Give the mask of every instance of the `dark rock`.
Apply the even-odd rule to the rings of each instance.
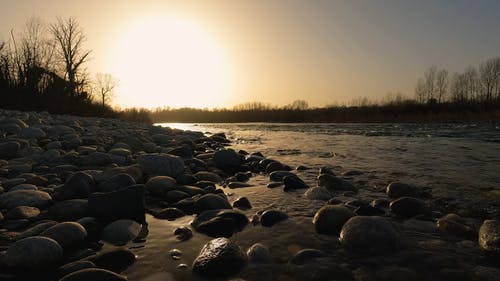
[[[369,204],[373,207],[380,208],[384,208],[389,207],[390,201],[385,199],[375,199]]]
[[[387,195],[392,198],[409,197],[419,197],[420,193],[420,191],[417,187],[403,183],[399,182],[392,182],[387,186],[386,191]]]
[[[117,219],[132,219],[142,223],[145,222],[145,212],[144,187],[143,185],[134,185],[117,191],[108,193],[95,193],[88,197],[88,206],[89,214],[94,217],[109,221]]]
[[[307,198],[311,200],[318,200],[327,201],[331,199],[332,198],[332,194],[324,187],[318,186],[316,187],[312,187],[307,190],[304,194],[306,197]]]
[[[305,249],[296,253],[290,260],[287,265],[288,266],[288,270],[295,280],[308,281],[330,281],[334,275],[335,280],[352,280],[352,275],[350,271],[337,264],[338,262],[332,258],[327,256],[324,252],[314,249]]]
[[[249,263],[254,264],[269,264],[273,263],[273,259],[270,253],[268,248],[263,245],[259,243],[256,243],[251,246],[247,251],[247,255],[248,257]]]
[[[222,182],[222,178],[218,175],[214,173],[206,171],[201,171],[194,174],[194,177],[199,181],[209,181],[214,183],[217,184]]]
[[[304,189],[308,188],[308,185],[301,179],[297,176],[286,176],[283,178],[284,186],[284,191],[289,191],[299,189]]]
[[[167,192],[174,190],[177,184],[176,180],[171,177],[165,176],[157,176],[149,179],[146,184],[146,189],[152,194],[156,196],[162,197],[166,197]]]
[[[191,230],[187,227],[183,226],[181,227],[179,227],[174,230],[174,234],[178,240],[182,241],[186,241],[192,238],[193,235]]]
[[[83,166],[88,167],[100,167],[105,166],[111,163],[113,163],[113,159],[112,158],[109,154],[101,152],[93,152],[83,158],[82,162]]]
[[[87,233],[85,228],[81,224],[74,222],[63,222],[55,225],[47,229],[39,235],[50,238],[58,242],[61,247],[66,248],[74,245],[83,241],[87,237]]]
[[[146,154],[137,156],[137,161],[145,174],[154,175],[160,175],[172,177],[174,178],[180,175],[184,172],[184,164],[183,160],[179,157],[173,155],[165,154]]]
[[[233,203],[233,207],[244,210],[247,210],[252,208],[250,201],[245,197],[238,197]]]
[[[427,205],[424,201],[416,198],[410,197],[402,197],[395,200],[390,203],[390,209],[396,216],[404,218],[410,218],[419,215],[430,215],[430,210]]]
[[[101,239],[106,242],[116,245],[122,245],[127,243],[137,238],[141,231],[142,227],[140,224],[132,220],[128,220],[122,219],[123,220],[118,220],[111,223],[106,226],[103,230],[101,235]]]
[[[68,179],[62,188],[58,189],[56,196],[56,200],[60,200],[75,199],[84,198],[88,197],[88,195],[96,191],[96,185],[92,176],[84,172],[77,172],[68,178]]]
[[[69,221],[76,220],[88,216],[88,200],[84,199],[73,199],[69,200],[66,200],[58,202],[49,208],[49,216],[55,220],[60,221]]]
[[[288,176],[297,177],[294,173],[287,171],[273,171],[275,172],[271,172],[269,176],[271,181],[278,182],[282,182],[284,177]]]
[[[385,212],[379,208],[368,205],[361,205],[355,209],[354,213],[359,216],[378,216],[385,215]]]
[[[0,224],[0,228],[5,229],[9,231],[19,230],[28,226],[30,222],[28,219],[21,219],[11,220],[5,219],[7,220],[3,220]]]
[[[338,236],[343,226],[350,218],[354,216],[353,212],[347,208],[341,205],[326,205],[319,209],[316,213],[313,219],[313,223],[315,227],[317,233],[322,234],[333,235]]]
[[[379,254],[386,254],[398,250],[400,243],[400,236],[392,223],[382,217],[372,216],[356,216],[347,221],[342,228],[340,235],[340,241],[343,246],[354,252],[378,255]]]
[[[212,182],[208,181],[198,181],[192,185],[203,189],[211,188],[209,189],[215,189],[216,185]]]
[[[318,176],[318,186],[322,186],[326,187],[329,191],[333,192],[338,191],[352,191],[357,192],[357,189],[349,182],[343,179],[342,179],[330,174],[322,174]]]
[[[135,254],[128,249],[118,248],[107,252],[101,253],[95,256],[90,257],[90,261],[94,263],[97,267],[115,272],[120,272],[124,270],[135,262],[136,258]]]
[[[317,258],[325,257],[327,255],[322,251],[314,249],[304,249],[299,251],[290,259],[288,263],[290,264],[297,265],[301,265],[309,262]]]
[[[236,181],[232,181],[227,184],[227,188],[228,187],[232,189],[236,188],[240,188],[251,187],[252,185],[248,183],[240,182]]]
[[[347,171],[341,174],[344,176],[355,176],[362,175],[363,173],[362,171],[356,170],[351,170]]]
[[[177,186],[176,189],[178,191],[184,192],[192,196],[200,194],[205,194],[205,191],[202,189],[194,186],[182,185],[181,186]]]
[[[321,167],[319,170],[319,175],[326,174],[335,176],[335,174],[331,168],[327,167]]]
[[[136,183],[134,178],[128,174],[124,173],[120,173],[120,174],[115,175],[110,178],[101,184],[99,185],[100,191],[105,192],[109,192],[116,191],[123,188],[133,185]]]
[[[284,165],[282,163],[275,161],[271,161],[273,162],[268,163],[265,168],[265,172],[267,173],[271,173],[277,171],[282,171],[286,170]]]
[[[15,186],[9,189],[9,193],[10,192],[18,190],[38,190],[37,186],[36,186],[32,184],[24,183]]]
[[[7,253],[6,262],[9,267],[22,270],[48,270],[53,267],[54,267],[59,263],[63,256],[63,251],[60,245],[55,240],[45,237],[36,236],[22,239],[17,241],[8,248]]]
[[[288,219],[288,215],[278,210],[268,210],[263,212],[260,218],[260,221],[263,226],[267,227],[271,227],[275,224],[283,221]]]
[[[177,202],[183,199],[191,197],[191,195],[185,192],[184,192],[177,190],[173,190],[168,192],[167,193],[164,197],[167,202]]]
[[[189,215],[193,214],[194,212],[195,199],[190,197],[191,198],[186,198],[179,201],[173,204],[172,203],[172,207],[178,208],[184,212]]]
[[[193,228],[199,232],[206,234],[212,237],[230,237],[234,233],[241,231],[249,222],[247,217],[242,213],[238,211],[232,210],[210,210],[202,213],[195,218],[192,223]]]
[[[59,281],[87,281],[91,280],[108,281],[126,281],[128,280],[125,276],[117,274],[111,271],[103,269],[95,268],[86,268],[88,269],[83,269],[69,274],[60,279]]]
[[[496,281],[500,280],[499,275],[500,277],[500,271],[498,268],[481,266],[476,266],[474,269],[474,274],[476,278],[472,280],[491,281]]]
[[[272,182],[268,184],[267,183],[267,188],[271,188],[269,189],[280,187],[284,184],[281,182]]]
[[[242,164],[244,160],[244,156],[239,154],[233,150],[229,149],[221,149],[223,150],[218,150],[214,152],[213,158],[215,163],[217,167],[221,168],[234,167],[238,167]]]
[[[195,176],[188,174],[182,174],[176,178],[178,184],[183,185],[193,185],[198,186],[194,183],[198,182],[198,180]]]
[[[40,214],[40,210],[39,209],[35,207],[23,206],[19,206],[12,209],[5,214],[4,218],[7,219],[15,220],[20,219],[32,219],[36,217]]]
[[[496,254],[496,255],[500,254],[500,222],[496,220],[485,220],[481,226],[479,230],[479,246],[485,251],[489,253]]]
[[[174,220],[181,217],[186,216],[186,215],[182,210],[175,208],[167,208],[154,212],[154,217],[160,219]]]
[[[227,200],[220,196],[213,194],[207,194],[202,196],[197,200],[195,201],[194,208],[194,212],[199,214],[205,211],[209,210],[228,209],[232,209],[231,205]]]
[[[51,196],[47,193],[42,191],[36,190],[19,190],[17,191],[7,192],[0,195],[0,208],[11,209],[20,206],[27,206],[40,208],[50,203],[52,200]]]
[[[201,223],[200,223],[196,229],[197,231],[205,234],[211,237],[224,237],[228,238],[232,236],[235,231],[234,225],[232,220],[228,218],[218,217],[217,216],[209,220]]]
[[[453,220],[445,218],[442,218],[437,221],[437,227],[439,231],[445,234],[461,238],[472,240],[476,240],[478,236],[476,232],[470,227]]]
[[[418,276],[417,272],[413,270],[408,268],[398,267],[390,267],[381,270],[376,273],[376,275],[380,280],[393,281],[398,281],[402,280],[409,281],[416,281],[421,280]]]
[[[194,261],[192,266],[194,272],[204,277],[227,277],[236,274],[241,271],[246,264],[247,259],[245,254],[238,245],[226,238],[218,238],[210,241],[204,246]]]
[[[94,268],[96,267],[94,263],[90,261],[84,260],[77,260],[79,261],[72,262],[64,265],[58,268],[58,272],[60,276],[64,276],[82,269]]]
[[[53,221],[47,221],[45,222],[41,222],[27,229],[20,234],[17,238],[17,240],[23,239],[29,237],[38,235],[47,229],[57,224],[57,222]]]
[[[18,142],[14,141],[10,141],[8,142],[0,143],[0,159],[11,160],[9,159],[15,158],[19,156],[18,153],[20,149],[20,145]]]

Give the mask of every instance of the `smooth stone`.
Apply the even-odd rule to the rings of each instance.
[[[337,264],[338,262],[333,258],[328,256],[322,251],[314,249],[304,249],[299,251],[291,258],[287,264],[288,270],[295,280],[308,281],[323,281],[332,280],[333,275],[336,280],[352,280],[352,273]]]
[[[213,194],[207,194],[202,196],[197,200],[195,201],[194,208],[194,212],[199,214],[205,211],[210,210],[228,209],[232,209],[232,207],[228,200],[220,196]]]
[[[165,197],[168,192],[174,190],[177,183],[175,179],[171,177],[167,176],[157,176],[149,179],[146,184],[146,188],[149,192],[155,196],[164,197]]]
[[[401,280],[410,281],[417,281],[421,280],[418,276],[417,271],[416,273],[413,269],[401,267],[389,267],[383,269],[376,272],[376,276],[380,279],[378,280],[397,281]]]
[[[247,254],[249,263],[254,264],[271,264],[273,263],[273,259],[268,248],[265,246],[259,243],[255,243],[247,250]]]
[[[0,208],[10,209],[14,208],[18,206],[27,206],[40,208],[48,204],[52,201],[52,197],[47,193],[42,191],[36,190],[19,190],[17,191],[7,192],[0,195]]]
[[[135,179],[131,176],[128,174],[124,173],[120,173],[120,174],[115,175],[99,185],[99,187],[100,191],[105,192],[111,192],[116,191],[123,188],[136,184]]]
[[[78,243],[83,241],[87,236],[87,232],[85,228],[80,224],[76,222],[63,222],[55,225],[47,229],[39,235],[50,238],[58,242],[61,247],[66,248],[74,245]]]
[[[88,268],[86,269],[79,270],[64,276],[58,281],[88,281],[93,280],[98,281],[127,281],[128,279],[124,276],[113,272],[108,270],[96,268]]]
[[[10,141],[8,142],[0,143],[0,159],[11,160],[9,159],[15,158],[19,156],[18,153],[20,149],[20,145],[19,142],[14,141]]]
[[[468,226],[452,220],[450,219],[442,218],[437,221],[437,227],[440,232],[445,234],[448,235],[462,238],[472,240],[476,240],[477,238],[477,234],[472,228]]]
[[[401,197],[391,202],[389,206],[391,210],[396,216],[404,218],[409,218],[420,215],[430,215],[430,210],[427,205],[423,200],[412,197]]]
[[[39,209],[35,207],[23,206],[19,206],[10,210],[5,214],[4,218],[7,219],[15,219],[13,220],[20,219],[31,219],[36,217],[40,214],[40,210]]]
[[[94,263],[90,261],[84,260],[77,260],[79,261],[72,262],[64,265],[58,268],[58,272],[60,276],[64,276],[69,274],[83,269],[94,268],[96,267]]]
[[[72,199],[68,200],[61,201],[56,203],[50,207],[48,212],[50,217],[58,221],[71,221],[79,219],[88,216],[89,212],[88,211],[88,200],[84,199]]]
[[[277,223],[284,221],[288,219],[288,215],[278,210],[267,210],[262,213],[262,214],[260,218],[260,222],[263,226],[267,227],[271,227]]]
[[[291,177],[297,176],[293,173],[288,171],[274,171],[269,174],[270,180],[274,182],[282,182],[284,177],[287,176],[293,176]]]
[[[400,245],[400,235],[391,222],[384,218],[376,216],[356,216],[349,219],[344,225],[340,233],[340,243],[349,250],[355,252],[378,255],[381,254],[386,254],[398,250]]]
[[[194,176],[190,174],[182,174],[176,178],[178,184],[181,185],[193,185],[197,186],[198,185],[194,184],[198,182],[198,179]],[[212,181],[211,183],[213,184]]]
[[[161,219],[174,220],[181,217],[186,216],[186,215],[182,210],[175,208],[174,208],[170,207],[172,208],[168,208],[162,209],[157,211],[153,214],[155,218]]]
[[[316,213],[312,221],[315,226],[316,232],[320,234],[333,235],[338,236],[343,226],[354,214],[351,210],[346,207],[342,205],[326,205],[319,209]]]
[[[11,219],[4,219],[0,224],[0,228],[10,231],[18,230],[24,228],[28,226],[30,222],[28,219],[15,219],[9,220]]]
[[[500,281],[500,269],[492,267],[478,266],[477,266],[472,270],[474,271],[474,275],[479,279],[477,280],[486,281]]]
[[[309,262],[312,260],[319,258],[325,257],[326,255],[324,252],[316,249],[304,249],[299,251],[293,256],[292,256],[288,262],[290,264],[297,265],[301,265]]]
[[[359,216],[380,216],[385,215],[385,211],[384,211],[379,208],[368,205],[361,205],[354,210],[354,213]]]
[[[266,187],[271,189],[283,186],[283,182],[270,182],[272,183],[268,183]]]
[[[355,170],[351,170],[347,171],[341,174],[344,176],[356,176],[364,174],[364,172],[363,171]]]
[[[241,231],[249,222],[247,217],[242,213],[238,211],[234,210],[209,210],[197,215],[191,224],[194,229],[209,236],[214,237],[230,237],[235,233]]]
[[[82,165],[86,167],[100,167],[105,166],[111,163],[113,163],[113,159],[109,154],[101,152],[93,152],[83,158],[82,161]]]
[[[479,230],[479,236],[478,241],[480,248],[487,252],[495,254],[500,254],[500,222],[496,220],[485,220],[482,224]]]
[[[390,201],[385,199],[373,199],[370,204],[372,207],[381,208],[385,208],[389,207],[390,203]]]
[[[227,187],[234,189],[235,188],[240,188],[251,187],[252,185],[248,183],[235,181],[234,181],[227,183]]]
[[[57,265],[63,257],[63,252],[62,247],[54,240],[46,237],[36,236],[34,237],[30,237],[19,240],[12,244],[7,250],[6,262],[9,267],[27,270],[47,270]]]
[[[208,181],[217,184],[222,182],[222,178],[220,176],[215,173],[206,171],[201,171],[196,173],[195,172],[194,177],[199,181]]]
[[[102,219],[108,221],[119,219],[132,219],[142,223],[145,223],[145,213],[146,211],[144,195],[144,185],[134,185],[114,192],[104,193],[93,193],[88,198],[88,209],[90,216]]]
[[[332,168],[326,167],[321,167],[319,170],[319,175],[326,174],[330,175],[335,176],[335,174]]]
[[[310,187],[301,179],[297,176],[286,176],[283,178],[284,186],[284,191],[289,191],[299,189],[305,189]]]
[[[9,190],[14,187],[18,185],[26,183],[28,181],[24,178],[22,178],[16,177],[18,178],[6,179],[1,181],[1,185],[7,190]]]
[[[109,224],[102,230],[101,237],[102,240],[111,244],[118,245],[122,245],[127,243],[137,238],[142,229],[142,225],[132,220],[127,220],[123,219],[119,220],[113,222]]]
[[[322,186],[326,187],[329,191],[333,192],[338,191],[352,191],[357,192],[357,189],[349,182],[343,179],[342,179],[330,174],[322,174],[318,176],[318,186]]]
[[[205,194],[205,190],[194,186],[184,185],[179,185],[181,186],[177,186],[176,189],[178,191],[184,192],[192,196],[200,194]]]
[[[154,175],[158,175],[169,176],[174,178],[180,175],[184,172],[184,163],[182,158],[173,155],[165,154],[146,154],[137,156],[137,160],[141,168],[145,174]]]
[[[247,210],[252,208],[251,204],[248,198],[244,197],[238,197],[233,203],[233,207],[236,208],[243,210]]]
[[[63,187],[57,190],[56,197],[57,200],[78,199],[83,199],[87,197],[92,193],[96,191],[96,185],[94,179],[90,174],[83,172],[77,172],[69,177],[66,181]]]
[[[109,270],[115,272],[120,272],[124,270],[135,262],[136,258],[135,254],[131,251],[127,249],[122,248],[118,248],[107,252],[99,253],[98,255],[90,257],[90,261],[94,263],[98,268]]]
[[[178,240],[182,241],[186,241],[192,238],[193,235],[191,229],[187,228],[189,227],[182,226],[180,227],[179,227],[174,230],[174,234]]]
[[[32,184],[24,183],[15,186],[9,189],[9,192],[20,190],[38,190],[37,186]]]
[[[229,238],[234,234],[235,230],[233,222],[230,218],[218,217],[217,216],[209,220],[201,223],[197,226],[196,230],[199,232],[215,238],[220,237],[224,237]]]
[[[247,263],[247,259],[246,255],[238,245],[226,238],[217,238],[210,241],[203,247],[193,263],[192,267],[194,272],[204,277],[214,278],[215,277],[226,277],[234,275],[241,271]]]
[[[387,195],[392,198],[409,197],[419,197],[420,195],[420,189],[414,186],[399,182],[392,182],[387,186],[386,191]]]
[[[46,134],[42,129],[34,127],[27,127],[29,128],[24,128],[22,129],[17,133],[18,137],[25,139],[41,139],[46,137]]]
[[[214,152],[213,159],[217,167],[223,168],[232,167],[238,167],[242,164],[244,160],[244,156],[239,154],[233,150],[229,149],[221,149],[223,150],[218,150]]]
[[[286,170],[285,166],[281,163],[276,161],[271,161],[273,162],[268,163],[265,168],[265,172],[267,173],[271,173],[277,171],[281,171]]]
[[[47,229],[57,224],[57,222],[55,221],[45,221],[47,222],[42,222],[35,225],[23,231],[16,239],[17,240],[23,239],[29,237],[38,235]]]
[[[316,200],[327,201],[331,199],[333,195],[330,193],[326,187],[318,186],[316,187],[312,187],[310,188],[304,193],[305,197],[311,200]]]
[[[185,192],[184,192],[177,190],[174,190],[167,192],[165,196],[163,196],[167,202],[177,202],[183,199],[192,197],[191,196],[191,195]]]

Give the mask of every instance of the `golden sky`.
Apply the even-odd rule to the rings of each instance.
[[[119,81],[114,104],[123,107],[139,106],[150,107],[166,106],[225,107],[252,101],[283,105],[298,99],[307,100],[312,107],[346,102],[360,96],[379,100],[389,91],[400,91],[412,97],[415,82],[428,66],[435,65],[454,71],[461,71],[469,65],[476,65],[483,60],[499,55],[500,41],[498,34],[500,7],[499,1],[347,1],[313,0],[309,1],[281,0],[234,1],[230,0],[169,1],[137,0],[120,1],[74,0],[0,0],[0,38],[9,39],[10,28],[21,31],[25,21],[32,16],[38,16],[49,23],[58,16],[78,18],[88,38],[86,46],[92,50],[92,59],[87,67],[90,72],[107,72],[115,76]]]

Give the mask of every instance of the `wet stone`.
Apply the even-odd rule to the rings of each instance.
[[[267,247],[259,243],[256,243],[251,246],[247,251],[247,255],[248,257],[249,263],[254,264],[269,264],[273,263],[273,259]]]
[[[233,207],[244,210],[247,210],[252,208],[250,201],[245,197],[238,197],[233,203]]]
[[[284,221],[288,219],[288,215],[278,210],[268,210],[263,212],[260,218],[260,222],[262,226],[269,227],[271,227],[277,223]]]
[[[387,186],[386,191],[387,195],[392,198],[398,198],[407,196],[408,197],[419,197],[420,195],[420,189],[414,186],[407,184],[399,182],[392,182]]]
[[[343,226],[350,218],[354,216],[353,212],[347,208],[341,205],[326,205],[317,211],[313,219],[313,223],[315,226],[316,232],[321,234],[334,235],[338,236]]]
[[[226,238],[218,238],[210,241],[202,248],[199,254],[194,261],[192,267],[194,272],[204,277],[214,278],[215,277],[227,277],[236,274],[241,271],[248,261],[246,255],[238,245]]]
[[[178,240],[182,241],[186,241],[192,238],[193,235],[191,230],[187,227],[183,226],[181,227],[179,227],[174,230],[174,234]]]
[[[419,215],[430,215],[430,210],[427,205],[424,201],[416,198],[410,197],[402,197],[395,200],[390,203],[390,209],[396,216],[404,218],[410,218]]]
[[[496,220],[485,220],[481,226],[479,230],[479,244],[481,248],[485,251],[498,255],[500,254],[500,222]]]

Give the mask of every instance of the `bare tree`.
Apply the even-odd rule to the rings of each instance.
[[[83,82],[80,78],[80,75],[82,70],[82,66],[89,58],[90,51],[85,49],[83,45],[86,41],[86,37],[83,32],[83,31],[78,22],[75,18],[68,18],[66,19],[58,18],[55,23],[51,24],[50,28],[51,32],[55,39],[57,52],[63,63],[64,73],[64,77],[69,80],[70,94],[74,95]]]
[[[468,101],[473,101],[479,98],[479,88],[480,90],[479,84],[479,80],[478,73],[475,67],[471,66],[468,66],[463,74],[465,76],[463,77],[465,84],[465,90],[466,96]]]
[[[449,78],[448,71],[445,69],[440,69],[442,70],[438,70],[436,74],[435,87],[436,96],[438,103],[442,102],[446,94],[448,87],[449,82]]]
[[[423,103],[425,102],[426,92],[426,86],[424,80],[421,78],[419,78],[415,87],[415,96],[417,101],[422,104]]]
[[[285,106],[284,109],[295,110],[304,110],[308,109],[309,105],[307,101],[303,100],[295,100],[290,104]]]
[[[107,74],[101,73],[97,73],[95,77],[95,84],[94,86],[96,94],[98,95],[103,107],[104,108],[106,104],[110,102],[114,96],[114,90],[117,84],[117,80],[111,75],[106,73]]]
[[[487,102],[491,102],[494,98],[498,98],[500,87],[500,58],[496,58],[490,59],[480,64],[479,69],[479,76],[481,91],[481,95],[483,100]]]
[[[432,101],[430,100],[435,99],[436,89],[435,84],[436,86],[436,81],[437,67],[435,66],[430,66],[426,71],[424,75],[425,83],[425,87],[426,97],[427,101]]]

